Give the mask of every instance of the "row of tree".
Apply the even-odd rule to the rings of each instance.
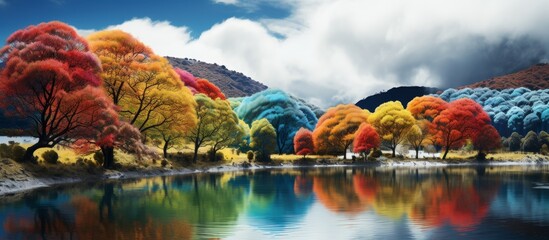
[[[449,150],[463,146],[468,140],[472,141],[475,147],[479,152],[479,157],[485,156],[481,153],[500,147],[500,136],[496,129],[491,125],[489,116],[478,103],[470,99],[462,98],[449,103],[437,97],[431,96],[422,96],[412,100],[405,109],[399,101],[382,103],[372,114],[353,105],[339,105],[329,109],[319,120],[314,130],[301,129],[294,137],[294,146],[296,154],[305,155],[310,153],[345,155],[346,151],[352,146],[354,152],[365,153],[380,146],[380,143],[392,150],[392,156],[396,156],[396,147],[401,144],[409,144],[415,149],[417,158],[419,149],[426,145],[435,145],[444,148],[443,160],[445,159]]]
[[[531,90],[521,87],[522,88],[498,90],[486,88],[477,88],[473,89],[467,88],[457,90],[455,89],[447,89],[438,96],[446,101],[453,101],[462,98],[467,98],[472,99],[481,105],[488,114],[497,130],[504,136],[510,136],[512,132],[516,132],[522,135],[526,134],[530,131],[538,132],[543,131],[549,131],[549,89],[537,90]]]
[[[445,159],[449,149],[461,147],[470,139],[480,152],[498,147],[500,137],[497,130],[491,125],[491,115],[473,100],[485,99],[482,103],[494,105],[499,98],[513,102],[537,101],[533,110],[549,101],[543,94],[519,88],[510,92],[486,90],[447,90],[439,97],[427,96],[415,98],[405,109],[399,101],[381,104],[372,114],[353,105],[339,105],[324,111],[280,90],[269,89],[244,98],[227,99],[220,89],[206,79],[197,78],[183,70],[172,67],[167,60],[127,33],[117,30],[98,31],[84,39],[71,27],[61,22],[51,22],[28,27],[12,34],[0,52],[0,103],[6,113],[32,120],[31,132],[39,141],[27,149],[23,159],[33,161],[35,150],[60,144],[71,146],[79,152],[89,152],[99,148],[104,155],[104,167],[109,168],[114,165],[114,148],[141,155],[156,153],[144,144],[150,140],[162,143],[164,157],[168,158],[168,149],[190,142],[193,147],[193,161],[197,162],[199,149],[209,145],[212,160],[222,148],[231,147],[257,151],[256,159],[268,160],[271,153],[324,154],[344,154],[352,145],[355,152],[368,152],[382,143],[392,150],[394,156],[397,145],[407,143],[417,150],[428,144],[443,147]],[[467,94],[482,97],[463,98]],[[444,98],[453,99],[449,103]]]
[[[0,101],[4,110],[15,117],[32,119],[31,134],[38,138],[38,142],[28,148],[23,159],[27,161],[35,161],[34,152],[41,148],[50,148],[60,144],[74,148],[78,153],[86,153],[100,149],[104,157],[104,167],[111,168],[114,164],[114,148],[141,155],[156,153],[144,143],[151,140],[162,143],[164,157],[168,157],[168,149],[187,143],[193,144],[193,162],[197,161],[199,149],[209,145],[212,160],[218,151],[229,146],[257,150],[259,159],[268,159],[274,145],[280,153],[292,153],[291,142],[296,131],[302,127],[312,128],[317,123],[317,115],[322,113],[319,109],[279,90],[267,90],[247,98],[227,100],[219,88],[206,79],[197,78],[183,70],[172,67],[165,58],[157,55],[149,48],[127,33],[117,30],[98,31],[84,39],[71,27],[61,22],[50,22],[28,27],[15,32],[7,39],[7,43],[0,51],[1,71],[0,78]]]

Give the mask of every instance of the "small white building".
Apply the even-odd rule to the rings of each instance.
[[[422,159],[425,158],[440,158],[440,153],[431,153],[425,152],[422,150],[421,149],[418,153],[418,158]],[[414,150],[409,150],[406,157],[409,158],[415,158],[416,156],[416,151]]]

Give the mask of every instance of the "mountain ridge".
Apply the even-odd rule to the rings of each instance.
[[[187,58],[179,58],[167,56],[168,60],[173,67],[177,67],[187,71],[198,78],[203,78],[207,79],[214,84],[219,87],[226,97],[230,98],[233,97],[245,97],[264,90],[268,88],[267,86],[239,72],[227,69],[224,65],[219,65],[215,63],[207,63],[199,60]]]

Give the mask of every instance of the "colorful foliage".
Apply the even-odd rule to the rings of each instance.
[[[398,101],[391,101],[383,104],[376,108],[376,111],[368,117],[368,122],[374,126],[381,137],[389,148],[391,148],[393,157],[396,155],[396,147],[405,139],[407,131],[414,125],[415,120],[411,113],[403,108],[402,104]]]
[[[297,131],[301,128],[313,129],[317,121],[315,113],[306,105],[280,90],[268,89],[243,99],[239,105],[234,110],[240,118],[247,123],[250,124],[254,121],[264,118],[268,120],[275,129],[277,146],[278,153],[293,153],[293,139]]]
[[[420,96],[422,97],[417,97],[408,103],[406,110],[410,112],[415,119],[420,120],[424,119],[430,121],[430,122],[444,110],[448,107],[448,103],[440,98],[432,96]]]
[[[166,125],[175,126],[171,123],[177,123],[177,127],[186,130],[190,129],[196,124],[195,113],[195,103],[191,93],[183,84],[167,60],[153,53],[152,50],[127,33],[119,30],[106,30],[91,34],[88,38],[92,50],[101,60],[103,71],[101,76],[105,82],[105,89],[118,107],[121,118],[138,128],[143,133],[159,128],[167,129]]]
[[[481,130],[486,124],[490,124],[490,119],[488,115],[479,104],[472,100],[464,98],[453,101],[449,104],[447,109],[441,112],[433,121],[432,129],[434,133],[435,141],[446,149],[442,159],[445,159],[450,148],[454,148],[462,146],[466,140],[470,139],[475,140]]]
[[[314,147],[312,133],[310,130],[304,128],[300,128],[296,133],[294,137],[294,148],[295,154],[305,156],[314,152]]]
[[[366,122],[370,113],[366,110],[363,110],[356,106],[351,104],[346,105],[338,105],[328,109],[324,115],[319,120],[313,132],[313,140],[315,147],[315,152],[322,154],[342,154],[345,156],[346,151],[354,140],[356,132],[361,124]]]
[[[381,141],[379,135],[373,126],[367,123],[362,123],[355,134],[355,137],[353,143],[353,152],[360,153],[369,152],[371,149],[380,147]]]
[[[0,56],[6,60],[6,65],[0,76],[0,101],[3,107],[11,114],[22,117],[28,117],[32,119],[32,134],[38,138],[38,142],[27,149],[24,159],[30,161],[34,159],[33,154],[36,149],[47,147],[52,147],[59,143],[70,141],[84,137],[89,138],[88,132],[90,128],[100,128],[117,121],[112,103],[100,89],[102,82],[98,75],[101,70],[98,60],[88,49],[88,43],[77,34],[74,28],[60,22],[50,22],[33,26],[17,31],[7,39],[7,45],[0,50]]]
[[[213,99],[219,98],[225,101],[226,97],[217,86],[206,79],[202,78],[196,78],[190,73],[186,71],[179,68],[175,68],[175,72],[178,74],[180,79],[189,90],[194,94],[200,93],[204,94]]]

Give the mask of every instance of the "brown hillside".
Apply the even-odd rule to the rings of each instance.
[[[198,60],[185,58],[183,59],[171,57],[166,57],[173,66],[187,71],[194,75],[195,77],[208,79],[211,82],[218,86],[227,97],[240,97],[249,96],[255,93],[267,89],[267,87],[261,83],[250,78],[241,73],[235,71],[229,70],[223,65],[212,64],[199,61]]]
[[[524,87],[528,88],[532,90],[545,89],[549,89],[549,64],[536,64],[527,69],[506,75],[492,78],[487,80],[482,81],[472,84],[460,87],[458,88],[476,88],[485,87],[493,89],[500,89],[515,88]]]

